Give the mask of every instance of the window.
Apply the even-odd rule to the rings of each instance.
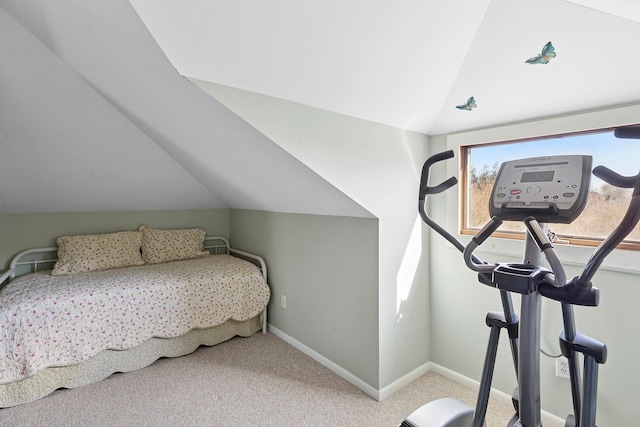
[[[622,175],[636,175],[640,167],[640,140],[615,138],[612,130],[566,135],[536,139],[462,147],[463,171],[463,184],[462,234],[475,234],[489,220],[488,203],[490,195],[500,165],[503,161],[547,155],[586,154],[593,156],[593,166],[604,165]],[[549,224],[549,230],[556,234],[558,240],[563,240],[571,244],[596,245],[615,228],[626,211],[632,190],[613,187],[592,175],[588,199],[586,207],[579,217],[571,224]],[[525,229],[521,222],[505,222],[497,231],[501,237],[523,238]],[[640,229],[636,228],[627,238],[623,244],[627,248],[640,249]]]

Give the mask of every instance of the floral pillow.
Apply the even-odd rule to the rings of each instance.
[[[114,268],[141,265],[145,264],[140,251],[142,243],[142,233],[137,231],[125,231],[105,234],[66,236],[62,236],[57,239],[58,251],[58,259],[51,273],[53,275],[61,275],[103,270]]]
[[[145,261],[150,264],[154,264],[178,260],[207,257],[210,253],[204,250],[204,241],[206,234],[205,230],[195,228],[191,229],[162,230],[153,228],[146,225],[140,225],[139,230],[142,234],[142,255]]]

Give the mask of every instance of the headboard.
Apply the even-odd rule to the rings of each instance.
[[[5,281],[25,274],[39,271],[38,268],[44,265],[51,268],[57,260],[56,256],[58,248],[54,246],[52,247],[33,248],[25,250],[19,253],[12,258],[9,269],[0,276],[0,289]],[[204,245],[204,249],[213,254],[229,254],[240,257],[257,265],[260,269],[266,281],[267,279],[267,270],[265,262],[263,258],[259,256],[239,250],[231,248],[228,240],[221,236],[212,236],[210,237],[205,237]]]

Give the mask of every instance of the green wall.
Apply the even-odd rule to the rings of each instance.
[[[375,310],[378,314],[378,339],[378,379],[376,390],[380,390],[380,398],[384,398],[418,377],[418,371],[426,370],[429,354],[429,265],[428,246],[421,238],[421,224],[416,207],[421,168],[428,155],[429,136],[319,109],[284,100],[193,79],[194,83],[221,102],[368,211],[378,220],[378,290],[377,307],[361,308],[366,311]],[[317,349],[319,353],[328,356],[323,349]],[[307,337],[294,335],[296,339]]]
[[[309,347],[374,388],[378,390],[378,223],[378,219],[277,213],[259,211],[231,210],[230,231],[232,246],[264,256],[267,265],[272,297],[269,307],[269,323]],[[286,295],[286,308],[281,307],[281,295]]]
[[[196,227],[205,229],[208,235],[219,235],[229,238],[229,209],[205,209],[203,210],[131,211],[111,212],[38,213],[34,214],[0,214],[0,270],[4,270],[8,267],[11,257],[23,250],[36,247],[55,246],[56,237],[64,235],[69,235],[103,233],[137,229],[139,225],[145,224],[158,228],[183,228]]]

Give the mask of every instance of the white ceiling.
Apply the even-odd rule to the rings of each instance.
[[[173,65],[182,75],[267,95],[376,122],[433,135],[631,103],[640,102],[640,86],[637,72],[640,68],[640,55],[634,51],[640,38],[640,2],[636,0],[454,0],[450,1],[420,0],[315,1],[277,0],[267,2],[260,0],[229,1],[215,0],[129,0]],[[538,54],[547,41],[553,41],[558,56],[547,65],[528,65],[524,60]],[[470,95],[475,97],[478,107],[472,111],[457,110],[454,106],[464,103]]]
[[[567,1],[617,16],[636,21],[636,22],[640,22],[640,9],[637,0],[567,0]]]

